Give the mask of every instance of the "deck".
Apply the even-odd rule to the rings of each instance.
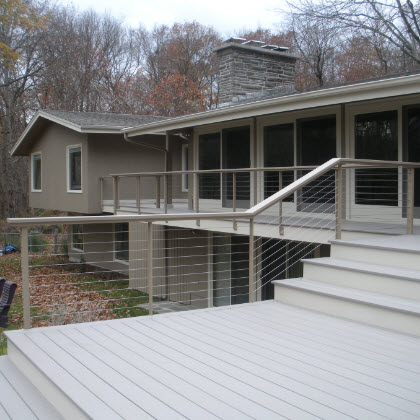
[[[24,361],[17,353],[23,352],[26,361],[41,370],[48,380],[66,394],[69,401],[88,417],[99,419],[111,418],[138,419],[142,418],[173,419],[181,418],[200,419],[220,418],[227,419],[264,418],[315,419],[420,419],[420,339],[271,301],[257,303],[118,320],[8,332],[12,350],[9,357]]]

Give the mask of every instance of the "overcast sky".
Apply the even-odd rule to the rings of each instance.
[[[195,20],[204,25],[210,25],[227,37],[242,29],[256,30],[259,26],[275,30],[282,17],[274,10],[285,7],[284,0],[209,0],[205,1],[199,0],[70,0],[60,0],[64,4],[72,4],[81,9],[91,8],[99,12],[107,12],[116,17],[122,17],[128,25],[136,27],[141,22],[148,30],[156,24],[165,24],[170,25],[175,22],[182,22]]]

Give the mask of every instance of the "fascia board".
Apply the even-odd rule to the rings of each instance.
[[[288,95],[277,98],[268,99],[250,103],[179,117],[122,130],[128,137],[178,129],[194,126],[203,125],[232,120],[290,111],[307,108],[311,108],[381,98],[416,93],[420,93],[420,75],[398,77],[391,79],[364,82],[352,85],[335,87],[314,91]]]

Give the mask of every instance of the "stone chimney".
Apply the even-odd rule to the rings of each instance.
[[[271,89],[280,87],[284,87],[289,90],[294,90],[295,82],[295,64],[298,57],[287,52],[289,48],[272,45],[267,45],[260,41],[248,40],[241,38],[230,38],[214,50],[217,54],[219,62],[219,104],[229,103],[237,97],[249,94],[258,93]]]

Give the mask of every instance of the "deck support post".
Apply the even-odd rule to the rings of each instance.
[[[104,209],[104,178],[102,177],[99,178],[100,182],[100,202],[101,210],[103,213]]]
[[[164,186],[163,184],[164,194],[164,213],[167,214],[168,212],[168,175],[164,175],[163,178]]]
[[[22,285],[23,316],[23,325],[24,329],[31,329],[30,306],[30,299],[29,276],[29,267],[28,244],[28,227],[21,227],[21,263]]]
[[[113,181],[114,205],[114,214],[117,214],[117,210],[119,209],[119,178],[118,176],[114,176],[113,179],[114,183]]]
[[[153,315],[153,222],[148,222],[147,250],[147,271],[148,293],[149,315]]]
[[[342,226],[343,204],[343,172],[342,165],[338,165],[335,175],[336,175],[335,180],[335,209],[336,217],[335,224],[336,236],[335,234],[336,239],[341,239],[342,235]]]
[[[280,200],[279,203],[279,233],[280,235],[284,235],[284,227],[282,223],[283,210],[282,205],[282,200]],[[281,191],[283,187],[283,174],[280,170],[279,175],[279,191]]]
[[[236,198],[237,186],[237,176],[236,172],[233,172],[233,183],[232,190],[233,188],[232,197],[232,211],[235,212],[237,211],[237,202]],[[237,223],[236,219],[233,219],[233,228],[236,232],[237,228]]]
[[[160,208],[160,204],[161,190],[161,182],[159,174],[157,177],[156,175],[156,208]]]
[[[255,298],[254,293],[255,295],[254,286],[254,219],[250,217],[249,226],[249,303],[255,302]]]
[[[196,213],[199,213],[199,175],[200,174],[196,173],[194,175],[194,199],[195,205],[194,205]],[[196,225],[199,226],[200,226],[200,221],[198,218],[196,221]]]
[[[414,173],[415,172],[414,168],[408,168],[407,173],[407,234],[414,234],[414,228],[413,224],[414,220]]]
[[[141,214],[141,184],[140,186],[141,177],[139,176],[137,177],[136,178],[136,202],[137,210],[138,214]]]

